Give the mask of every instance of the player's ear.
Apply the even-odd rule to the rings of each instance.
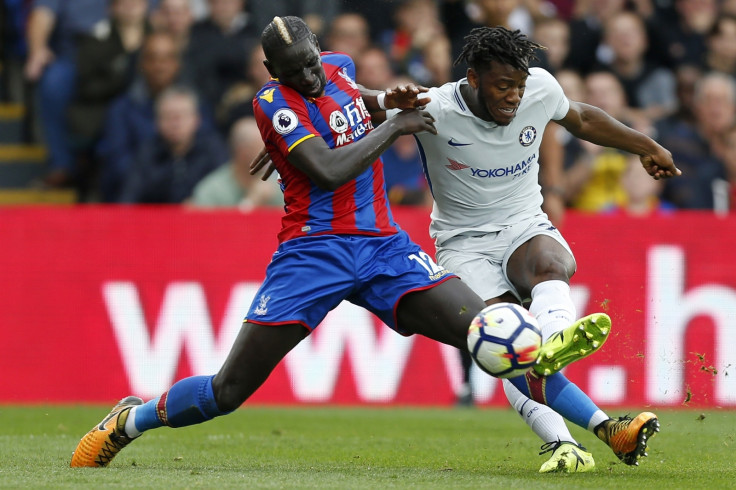
[[[272,78],[278,78],[273,69],[273,67],[271,63],[266,59],[262,61],[264,65],[267,69],[269,73]]]
[[[312,35],[312,41],[316,48],[318,52],[319,52],[323,51],[321,50],[317,35],[313,34]]]
[[[466,74],[469,86],[475,90],[477,90],[479,85],[479,78],[477,72],[472,68],[468,68]]]

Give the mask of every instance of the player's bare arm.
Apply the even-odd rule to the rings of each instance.
[[[419,95],[427,92],[429,88],[412,84],[405,84],[392,89],[388,89],[384,92],[365,88],[359,85],[359,89],[367,108],[371,112],[375,124],[382,123],[385,119],[383,111],[394,108],[405,109],[413,109],[423,107],[432,100],[428,97],[423,97]],[[250,174],[255,176],[261,169],[266,168],[260,179],[266,181],[275,170],[274,166],[265,148],[263,148],[250,164]],[[425,112],[423,119],[430,122],[429,126],[418,130],[399,134],[409,134],[421,131],[428,131],[436,135],[435,127],[430,123],[435,120]],[[356,173],[348,178],[337,178],[345,182],[357,176],[368,165],[373,162],[378,155],[367,161],[367,165],[356,167]],[[381,154],[394,141],[398,134],[382,149]],[[384,107],[379,107],[378,99],[381,94],[385,95],[380,99]],[[323,150],[330,150],[325,144]],[[380,112],[381,117],[376,118]],[[311,177],[310,173],[305,171]],[[351,151],[347,153],[355,153]]]
[[[681,175],[681,171],[675,166],[670,152],[646,135],[627,126],[614,118],[599,108],[580,102],[570,101],[570,109],[563,119],[556,121],[576,137],[589,141],[598,145],[620,149],[640,156],[641,163],[650,176],[657,180]]]
[[[395,117],[373,130],[369,135],[357,142],[343,147],[331,149],[322,138],[309,138],[294,148],[289,155],[288,161],[308,176],[320,188],[334,190],[358,176],[367,168],[401,135],[426,131],[435,134],[434,119],[428,112],[412,109],[403,111]]]
[[[432,100],[428,97],[421,97],[420,94],[428,92],[428,88],[411,84],[405,84],[392,89],[388,89],[384,92],[365,88],[359,85],[360,92],[367,107],[374,119],[374,124],[382,123],[385,119],[383,111],[394,108],[409,109],[423,107]],[[265,167],[261,180],[266,181],[276,169],[264,147],[250,164],[250,174],[255,175]],[[384,94],[381,102],[386,107],[380,107],[377,101],[380,94]],[[435,134],[433,125],[431,129],[425,129]],[[380,112],[381,117],[376,118]],[[374,157],[369,164],[375,159]]]

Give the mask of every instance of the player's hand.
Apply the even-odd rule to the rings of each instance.
[[[412,83],[407,84],[401,84],[394,88],[390,88],[385,91],[386,95],[384,101],[386,108],[391,109],[395,108],[402,109],[408,109],[419,108],[427,105],[432,99],[428,97],[421,97],[420,94],[428,92],[428,88],[423,86],[419,86]]]
[[[269,154],[264,147],[253,159],[250,164],[250,169],[249,174],[254,175],[263,168],[266,167],[266,169],[261,177],[261,180],[266,181],[275,170],[275,166],[272,161]]]
[[[663,147],[659,146],[656,152],[649,154],[641,155],[640,160],[642,165],[649,175],[653,177],[656,180],[673,177],[681,175],[681,171],[675,166],[671,153]]]
[[[395,123],[400,125],[402,135],[403,134],[412,134],[426,131],[432,134],[437,134],[437,130],[434,125],[435,119],[428,111],[413,109],[407,109],[402,111],[393,119]]]

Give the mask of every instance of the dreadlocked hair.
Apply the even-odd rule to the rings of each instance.
[[[530,61],[538,59],[535,54],[535,49],[547,49],[542,46],[530,40],[519,30],[511,31],[503,27],[481,27],[472,29],[465,38],[465,44],[461,53],[453,64],[457,65],[464,61],[477,72],[487,68],[491,61],[495,61],[499,63],[509,65],[528,74]]]
[[[294,16],[286,16],[282,17],[276,16],[266,27],[263,32],[261,37],[261,41],[266,58],[270,59],[272,54],[277,50],[281,48],[293,45],[300,41],[314,35],[306,24],[301,18]]]

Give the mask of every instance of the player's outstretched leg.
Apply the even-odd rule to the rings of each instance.
[[[541,467],[539,473],[549,473],[553,472],[570,473],[586,472],[591,471],[595,468],[595,463],[591,453],[587,452],[586,448],[578,444],[562,441],[552,441],[541,446],[540,456],[541,455],[551,451],[552,455]]]
[[[94,427],[82,438],[73,454],[71,463],[71,467],[105,467],[127,445],[144,431],[163,426],[180,427],[201,423],[230,412],[218,409],[213,390],[213,376],[192,376],[178,381],[164,394],[145,403],[139,398],[130,396],[120,401],[102,422]]]
[[[191,376],[178,381],[167,391],[160,396],[145,403],[138,397],[128,397],[120,401],[104,419],[82,438],[72,456],[71,467],[93,466],[102,467],[107,466],[120,450],[145,431],[164,426],[183,427],[201,423],[234,411],[257,390],[284,356],[307,335],[307,330],[300,324],[288,324],[277,327],[246,322],[241,329],[226,360],[216,376]]]
[[[634,418],[626,416],[608,420],[595,427],[594,432],[602,441],[609,445],[619,459],[628,465],[638,465],[639,458],[647,456],[647,443],[661,429],[657,416],[650,412],[643,412]]]
[[[128,396],[116,404],[107,416],[97,425],[90,430],[80,441],[72,456],[71,467],[106,467],[119,451],[130,443],[133,439],[127,436],[124,430],[128,415],[133,407],[143,405],[143,400],[134,396]]]
[[[537,364],[534,367],[534,371],[543,376],[548,376],[558,372],[566,366],[595,352],[604,344],[611,330],[611,318],[604,313],[596,313],[582,318],[563,330],[551,336],[542,346]]]

